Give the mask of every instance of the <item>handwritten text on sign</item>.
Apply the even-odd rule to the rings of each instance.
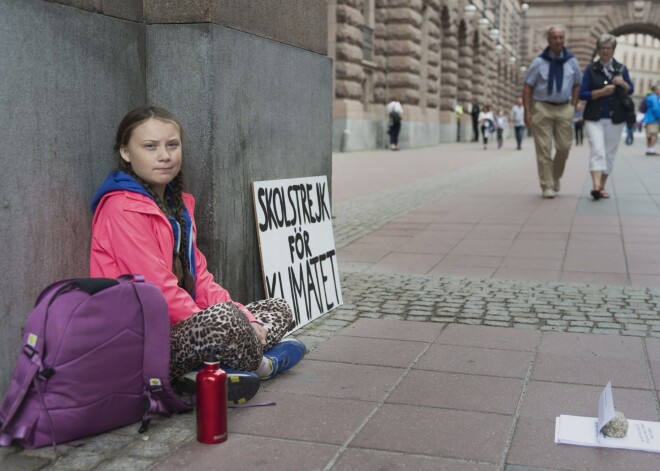
[[[255,217],[257,225],[266,294],[267,298],[280,297],[286,299],[294,311],[294,329],[298,328],[343,303],[333,234],[329,192],[327,178],[323,176],[294,179],[253,182]]]

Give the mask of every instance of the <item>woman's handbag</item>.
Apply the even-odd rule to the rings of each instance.
[[[626,124],[630,125],[634,125],[637,121],[636,116],[635,106],[633,101],[629,95],[618,86],[616,89],[616,95],[621,105],[621,110],[623,113],[624,118],[623,120]]]
[[[631,112],[635,112],[635,108],[634,103],[630,97],[630,96],[623,92],[619,92],[618,96],[622,106],[622,109],[627,113]]]

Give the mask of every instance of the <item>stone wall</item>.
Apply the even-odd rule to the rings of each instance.
[[[6,135],[0,184],[5,222],[0,229],[6,275],[0,282],[0,323],[0,395],[4,394],[18,353],[22,327],[40,290],[58,279],[87,276],[91,217],[89,203],[95,190],[115,162],[111,146],[118,121],[129,109],[146,104],[159,104],[173,111],[183,122],[187,138],[184,148],[184,168],[187,184],[197,200],[198,242],[208,259],[210,269],[239,301],[248,302],[263,296],[250,186],[252,181],[318,175],[331,175],[332,65],[326,54],[327,3],[319,0],[283,0],[277,3],[243,1],[87,0],[0,0],[0,71],[0,124]]]

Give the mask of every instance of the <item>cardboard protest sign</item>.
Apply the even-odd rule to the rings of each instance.
[[[265,290],[268,298],[278,297],[286,299],[293,310],[294,320],[293,330],[306,324],[343,303],[333,234],[329,190],[326,176],[254,182],[253,188],[255,215],[262,265]]]

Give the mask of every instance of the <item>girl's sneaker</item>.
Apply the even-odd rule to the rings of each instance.
[[[227,385],[228,403],[238,404],[242,404],[253,398],[257,393],[260,387],[260,381],[258,376],[254,372],[238,371],[221,365],[221,369],[225,371],[227,375]],[[196,392],[196,379],[197,371],[192,371],[180,377],[175,381],[173,385],[179,394],[193,396]]]
[[[263,357],[267,358],[271,365],[271,372],[265,376],[259,377],[262,381],[271,379],[279,373],[289,370],[301,361],[304,356],[307,352],[306,346],[301,341],[294,339],[286,339],[281,341],[265,353]]]

